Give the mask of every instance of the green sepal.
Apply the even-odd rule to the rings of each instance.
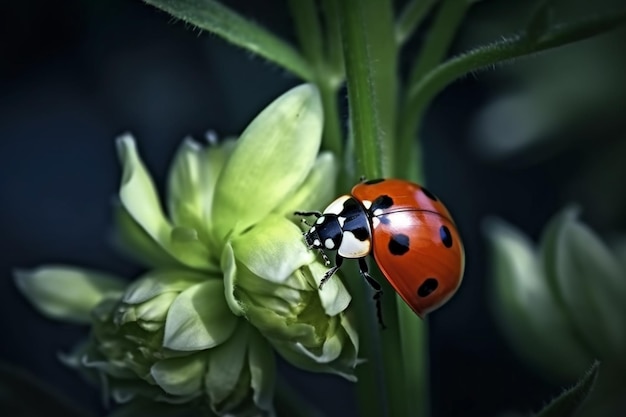
[[[16,285],[22,293],[41,313],[50,318],[79,323],[89,323],[92,310],[106,295],[122,293],[125,283],[121,279],[104,273],[63,265],[47,265],[29,271],[25,270],[16,270],[14,273]]]

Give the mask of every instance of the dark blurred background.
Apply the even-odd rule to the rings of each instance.
[[[209,128],[224,136],[239,132],[264,105],[300,80],[210,34],[203,34],[136,0],[66,1],[23,0],[0,4],[0,308],[1,333],[0,359],[32,373],[84,407],[103,413],[98,393],[57,360],[58,351],[67,351],[86,334],[86,328],[44,320],[16,291],[10,271],[50,263],[66,263],[107,270],[131,278],[141,270],[110,245],[111,203],[120,179],[114,138],[125,131],[135,134],[141,154],[157,183],[162,187],[173,152],[185,135],[201,138]],[[509,410],[534,411],[562,390],[557,383],[544,379],[517,358],[496,327],[487,302],[489,288],[488,263],[481,223],[487,215],[501,216],[536,239],[549,218],[571,200],[582,204],[584,221],[608,238],[626,227],[626,150],[624,120],[626,59],[623,31],[463,78],[440,95],[431,107],[422,129],[428,185],[448,203],[465,239],[467,262],[465,281],[456,298],[430,318],[433,417],[494,416]],[[459,52],[522,28],[530,9],[526,1],[486,0],[473,6],[452,50]],[[336,377],[303,373],[281,364],[281,371],[291,384],[331,416],[353,415],[355,399],[351,384]],[[295,38],[284,1],[248,2],[241,0],[225,3],[291,41]],[[565,19],[618,5],[618,1],[594,2],[594,7],[577,0],[559,8],[557,17]],[[404,65],[410,63],[421,42],[421,35],[406,47]]]

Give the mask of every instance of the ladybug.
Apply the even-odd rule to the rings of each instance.
[[[380,310],[381,285],[370,276],[365,258],[372,254],[380,270],[396,291],[420,318],[446,303],[456,291],[461,283],[464,270],[464,249],[458,230],[448,210],[436,196],[420,185],[399,179],[377,179],[362,182],[353,187],[350,195],[342,195],[335,200],[322,212],[295,212],[302,217],[316,216],[315,224],[310,224],[303,220],[310,228],[303,234],[309,249],[318,249],[328,267],[330,263],[325,251],[335,251],[335,265],[326,272],[320,284],[319,288],[338,271],[345,258],[358,260],[361,274],[374,290],[379,319],[383,325]]]

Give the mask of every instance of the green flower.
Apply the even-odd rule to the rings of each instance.
[[[133,406],[146,399],[209,409],[214,415],[273,415],[274,350],[293,364],[307,370],[336,373],[353,381],[359,343],[347,311],[351,299],[340,279],[333,279],[320,291],[317,286],[326,269],[306,246],[292,213],[296,210],[320,209],[333,198],[336,168],[332,154],[318,154],[323,120],[319,94],[313,85],[298,86],[277,99],[257,116],[238,139],[204,147],[189,139],[183,142],[174,159],[167,183],[167,216],[149,174],[141,160],[134,139],[128,134],[118,140],[118,152],[124,169],[116,209],[117,243],[150,269],[127,286],[122,279],[91,271],[65,266],[44,267],[16,274],[18,287],[41,312],[53,318],[91,324],[90,340],[62,359],[102,385],[105,397]]]
[[[548,223],[538,247],[519,231],[501,221],[490,221],[486,230],[492,244],[492,269],[495,287],[493,302],[496,317],[504,333],[520,353],[542,370],[555,377],[575,379],[585,372],[596,358],[606,366],[626,371],[626,269],[614,254],[589,228],[577,219],[578,210],[566,209]]]

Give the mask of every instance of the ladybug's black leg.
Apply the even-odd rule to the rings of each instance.
[[[359,258],[359,265],[360,273],[365,279],[370,286],[374,291],[373,299],[375,302],[378,321],[382,328],[386,328],[383,319],[382,313],[381,298],[383,294],[382,288],[379,282],[374,279],[369,273],[369,269],[365,258]]]
[[[322,213],[318,211],[312,211],[308,212],[294,212],[294,215],[303,217],[302,219],[301,222],[310,227],[314,226],[313,225],[313,224],[308,223],[306,218],[303,218],[305,217],[314,216],[318,218],[322,216]]]
[[[321,290],[323,286],[337,271],[341,266],[343,262],[344,258],[338,254],[336,256],[335,264],[336,263],[333,267],[326,272],[320,283],[318,288]],[[327,257],[326,260],[328,260]]]
[[[302,212],[298,211],[293,213],[295,214],[293,215],[304,217],[314,216],[318,218],[322,216],[322,213],[318,211],[314,211]]]

